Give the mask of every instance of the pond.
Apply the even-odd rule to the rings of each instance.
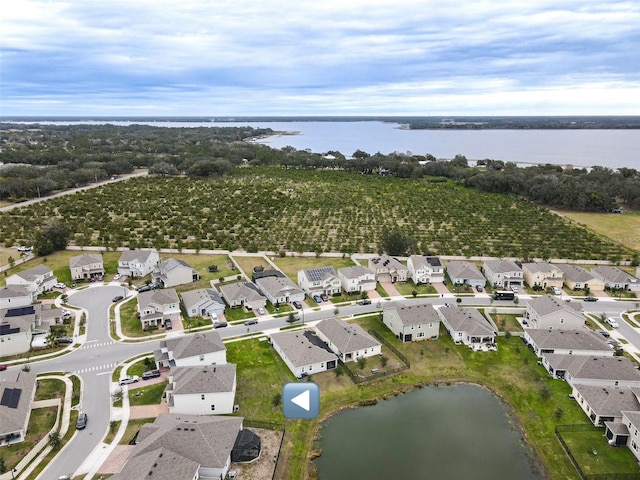
[[[365,479],[369,480],[399,478],[415,479],[428,478],[441,480],[456,479],[492,480],[497,478],[527,480],[541,480],[545,478],[539,469],[531,449],[526,445],[515,420],[504,403],[489,391],[476,385],[462,384],[443,387],[425,387],[400,396],[381,401],[377,405],[342,411],[329,419],[321,430],[318,446],[324,452],[315,462],[320,480]]]

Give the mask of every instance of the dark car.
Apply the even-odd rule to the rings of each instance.
[[[80,413],[77,420],[76,429],[80,430],[85,428],[87,423],[88,417],[86,413]]]
[[[163,284],[160,282],[154,282],[150,284],[149,283],[150,288],[156,290],[154,289],[159,289],[163,287]]]
[[[482,292],[483,291],[483,287],[480,285],[476,285],[476,287],[475,287],[478,292]]]
[[[223,328],[228,326],[228,323],[224,321],[218,321],[214,323],[214,328]]]
[[[167,319],[166,321],[165,319],[165,329],[167,330],[171,330],[172,328],[172,324],[171,320]]]
[[[118,302],[124,299],[125,298],[121,295],[119,295],[115,297],[112,300],[113,303]]]
[[[254,325],[258,324],[258,320],[256,319],[249,319],[244,322],[244,324],[248,326],[250,325]]]
[[[585,297],[583,300],[586,302],[596,302],[598,299],[595,297],[594,297],[588,296],[590,297]]]
[[[358,302],[361,305],[369,305],[371,304],[371,300],[367,299],[364,299]]]
[[[606,338],[610,337],[610,333],[608,331],[604,330],[594,330],[598,333],[602,335]]]
[[[69,337],[60,337],[56,339],[55,338],[55,343],[58,344],[71,344],[73,343],[73,339]]]
[[[151,286],[147,285],[142,285],[136,290],[140,293],[141,292],[150,291],[152,289]]]
[[[143,380],[160,377],[160,375],[161,375],[159,370],[152,370],[142,373],[141,377]]]
[[[293,301],[295,302],[292,302],[292,304],[294,307],[294,308],[298,309],[302,309],[302,305],[301,302],[297,301]]]
[[[328,296],[325,294],[321,294],[320,296],[322,300],[326,302],[327,301],[329,300]]]

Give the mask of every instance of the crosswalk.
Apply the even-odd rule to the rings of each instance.
[[[115,341],[109,341],[107,342],[86,343],[79,348],[82,349],[88,349],[106,346],[112,345],[116,343]]]
[[[116,362],[112,363],[106,364],[103,365],[74,370],[73,373],[80,374],[84,373],[97,372],[106,370],[110,370],[116,367],[119,364]]]

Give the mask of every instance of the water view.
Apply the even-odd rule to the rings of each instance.
[[[447,387],[427,387],[380,402],[376,405],[341,412],[332,417],[322,429],[319,446],[324,453],[315,461],[320,480],[387,479],[392,478],[454,480],[464,479],[493,480],[497,478],[527,480],[542,480],[545,476],[536,468],[530,449],[525,445],[517,425],[505,405],[489,391],[474,385],[456,385]]]

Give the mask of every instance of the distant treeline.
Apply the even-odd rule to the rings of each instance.
[[[558,117],[470,117],[428,118],[412,119],[406,122],[409,129],[636,129],[640,128],[640,116],[565,116]]]
[[[449,161],[437,161],[432,155],[372,154],[357,149],[348,159],[341,152],[332,151],[322,154],[286,147],[278,150],[245,140],[274,133],[271,129],[255,129],[248,127],[165,128],[141,125],[125,126],[93,125],[50,126],[5,124],[1,133],[0,161],[6,164],[0,171],[0,198],[17,201],[79,186],[114,175],[131,172],[136,168],[148,168],[150,173],[163,176],[184,175],[201,178],[221,176],[230,173],[234,167],[259,165],[301,169],[338,169],[355,173],[418,179],[425,177],[448,179],[483,192],[515,194],[534,202],[553,207],[591,211],[612,211],[621,204],[630,208],[640,208],[640,174],[636,169],[623,168],[616,171],[602,167],[566,169],[553,165],[545,165],[521,168],[512,163],[485,159],[472,168],[462,154]]]

